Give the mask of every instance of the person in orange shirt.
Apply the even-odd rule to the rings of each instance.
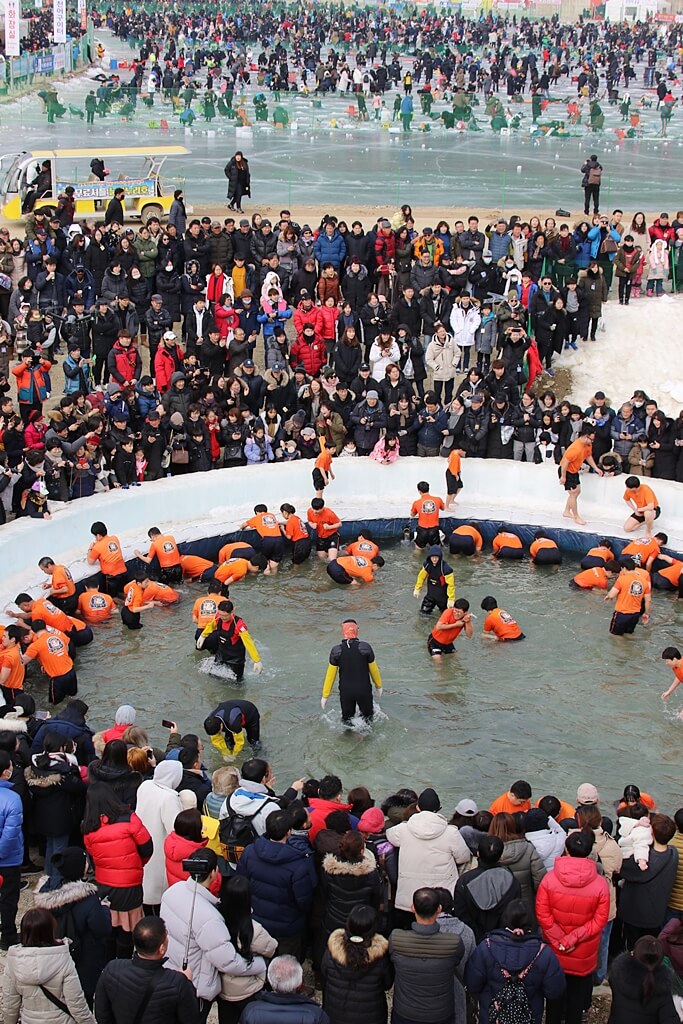
[[[15,603],[20,609],[19,614],[8,609],[6,613],[18,619],[24,625],[29,626],[33,618],[39,619],[64,633],[75,647],[85,646],[94,640],[92,630],[84,622],[66,614],[58,608],[47,598],[32,599],[29,594],[23,593],[17,596]]]
[[[56,564],[51,557],[45,556],[39,560],[39,567],[49,578],[43,585],[43,589],[48,591],[49,599],[61,610],[70,615],[76,613],[78,598],[75,584],[69,570],[66,566]]]
[[[145,591],[145,595],[148,600],[153,600],[157,605],[168,606],[178,603],[180,599],[180,594],[173,588],[165,584],[155,580],[151,580]]]
[[[229,542],[222,546],[218,554],[218,560],[219,564],[236,557],[245,558],[250,561],[256,561],[258,557],[256,550],[250,545],[243,541]],[[264,557],[262,566],[264,569],[267,563]]]
[[[360,585],[361,581],[367,583],[373,582],[375,572],[379,567],[377,563],[366,558],[355,556],[345,555],[329,561],[327,565],[327,573],[334,582],[341,584]]]
[[[624,546],[619,556],[620,565],[624,565],[630,558],[638,565],[648,569],[651,565],[660,555],[661,546],[668,542],[668,536],[663,533],[659,533],[652,537],[636,538]]]
[[[180,554],[174,537],[170,534],[162,534],[159,528],[153,527],[147,532],[150,540],[150,545],[147,555],[136,549],[134,554],[148,566],[156,559],[159,565],[159,579],[165,583],[181,582],[183,573]]]
[[[214,620],[221,599],[221,586],[218,581],[212,580],[208,585],[207,594],[196,599],[193,606],[192,613],[192,618],[196,626],[195,637],[195,641],[197,640],[206,626]]]
[[[25,675],[25,669],[22,659],[21,641],[27,637],[28,631],[17,625],[10,625],[4,631],[0,640],[0,687],[6,702],[9,706],[14,706],[17,694],[22,691]]]
[[[308,528],[297,514],[294,506],[288,503],[284,503],[279,507],[285,521],[280,527],[283,537],[292,544],[292,565],[303,564],[309,557],[311,552],[312,544]]]
[[[532,789],[528,782],[522,780],[518,780],[512,784],[509,791],[503,794],[494,800],[490,806],[489,811],[494,815],[501,813],[507,813],[514,814],[518,812],[525,812],[531,809],[531,803]]]
[[[128,571],[122,555],[120,543],[116,536],[108,534],[106,525],[99,520],[91,526],[91,533],[95,539],[88,548],[87,557],[88,564],[94,565],[99,563],[100,571],[98,585],[100,590],[114,596],[120,595],[129,579]]]
[[[634,532],[644,523],[647,535],[651,536],[653,523],[662,513],[656,496],[651,487],[642,483],[637,476],[629,476],[625,482],[625,490],[623,499],[631,511],[623,527],[625,532]]]
[[[68,638],[58,630],[48,626],[41,620],[37,619],[33,621],[29,636],[30,643],[22,657],[22,661],[24,665],[37,658],[43,671],[49,677],[49,702],[57,705],[67,696],[74,697],[77,693],[78,682],[73,662],[68,651]]]
[[[89,623],[98,623],[108,620],[111,616],[116,606],[114,600],[106,593],[102,593],[96,588],[91,588],[86,589],[78,598],[78,611],[85,621]]]
[[[521,630],[516,621],[505,610],[501,609],[493,596],[486,596],[481,604],[481,609],[487,612],[483,627],[483,635],[493,634],[498,641],[510,642],[519,641],[525,639],[525,635]]]
[[[657,568],[652,570],[651,581],[653,589],[677,592],[679,599],[683,598],[683,562],[661,553],[656,560]]]
[[[337,557],[340,541],[339,531],[342,524],[337,515],[329,508],[325,506],[324,499],[316,497],[312,499],[310,508],[307,513],[307,522],[316,529],[316,550],[319,558],[332,560]]]
[[[576,815],[576,808],[569,803],[555,796],[549,794],[539,799],[536,803],[536,807],[541,809],[547,814],[549,819],[553,819],[558,824],[567,819],[574,819]]]
[[[123,623],[128,629],[137,630],[143,628],[140,618],[140,614],[157,606],[157,602],[148,598],[146,591],[151,583],[149,577],[141,573],[136,575],[135,579],[129,582],[125,589],[124,596],[124,603],[121,609],[121,618]]]
[[[418,548],[423,549],[428,546],[440,544],[439,512],[445,510],[445,504],[441,498],[433,496],[429,493],[429,482],[422,481],[416,486],[420,497],[413,502],[410,512],[411,517],[417,517],[417,525],[414,543]]]
[[[616,573],[620,573],[621,567],[615,560],[608,562],[606,566],[597,566],[583,570],[574,576],[569,582],[569,586],[575,589],[584,590],[596,589],[608,591],[610,578]]]
[[[216,567],[215,579],[222,584],[222,595],[226,597],[231,584],[236,583],[245,578],[249,573],[256,574],[259,572],[259,567],[245,558],[232,558]]]
[[[537,565],[555,565],[563,563],[561,553],[556,542],[550,538],[544,530],[537,530],[534,536],[534,540],[530,546],[530,556],[533,563]]]
[[[335,475],[332,469],[333,453],[326,445],[322,436],[320,439],[321,447],[321,451],[316,460],[312,474],[312,479],[316,497],[322,498],[324,489],[328,484],[331,479],[335,479]]]
[[[633,633],[637,624],[642,619],[643,625],[649,622],[651,603],[651,588],[649,576],[645,570],[637,567],[633,559],[627,559],[622,565],[622,570],[604,600],[611,601],[616,599],[615,608],[609,628],[611,635],[620,636]]]
[[[471,556],[480,553],[483,547],[483,537],[474,523],[464,524],[455,528],[449,539],[449,550],[451,554],[459,554],[467,556]]]
[[[181,565],[184,577],[191,580],[201,578],[206,571],[213,570],[214,563],[207,559],[194,555],[181,555]]]
[[[605,567],[608,562],[612,561],[615,557],[612,542],[607,538],[601,538],[598,546],[591,548],[581,560],[580,565],[581,569],[588,569],[596,567]]]
[[[454,642],[463,631],[467,639],[471,638],[473,634],[472,620],[469,611],[470,605],[466,599],[461,598],[456,600],[452,608],[446,608],[441,614],[438,621],[427,640],[427,648],[431,657],[439,661],[444,654],[450,654],[455,652]]]
[[[264,571],[264,575],[276,574],[284,555],[284,543],[276,516],[269,512],[266,504],[259,504],[254,507],[254,516],[242,523],[241,529],[251,529],[256,531],[260,537],[259,550],[267,560],[267,565]]]
[[[567,492],[567,497],[563,514],[564,518],[570,518],[580,525],[585,525],[586,521],[581,518],[578,511],[578,498],[581,492],[579,477],[580,469],[585,461],[601,477],[604,473],[592,457],[592,446],[595,439],[595,428],[589,425],[584,425],[581,435],[571,444],[567,447],[563,455],[558,469],[559,481]]]
[[[359,533],[356,541],[345,545],[345,552],[347,555],[358,556],[374,562],[381,567],[386,563],[380,553],[379,546],[374,542],[368,530],[359,532]]]
[[[452,449],[449,455],[447,467],[445,475],[447,496],[445,504],[445,509],[449,509],[454,504],[459,492],[463,487],[463,483],[461,477],[461,459],[467,455],[464,449],[457,447]]]
[[[674,680],[668,689],[660,695],[663,700],[667,700],[683,682],[683,659],[680,651],[676,647],[670,646],[663,650],[661,657],[671,669],[674,675]],[[677,717],[683,718],[683,709]]]
[[[524,551],[522,542],[519,536],[506,527],[502,527],[493,539],[492,544],[493,559],[516,560],[521,560],[524,555]]]

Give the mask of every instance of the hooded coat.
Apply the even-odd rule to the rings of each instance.
[[[354,907],[361,904],[375,908],[379,907],[381,891],[380,878],[375,857],[369,850],[365,850],[359,862],[346,862],[331,853],[326,854],[322,862],[321,885],[323,889],[325,906],[323,922],[325,933],[329,935],[334,929],[343,927],[349,914]]]
[[[609,975],[609,984],[612,991],[612,1003],[608,1024],[679,1024],[680,1019],[672,999],[672,988],[673,976],[668,967],[661,965],[653,972],[654,990],[649,1000],[643,1004],[641,994],[647,968],[628,953],[622,953],[613,961]]]
[[[444,816],[430,811],[419,811],[408,820],[387,830],[387,839],[394,846],[399,848],[399,873],[395,904],[397,909],[410,911],[414,891],[422,886],[443,887],[452,891],[458,878],[460,865],[469,863],[471,855],[457,828],[448,824]]]
[[[518,880],[521,888],[521,895],[527,904],[532,914],[534,913],[535,899],[535,894],[542,879],[546,873],[546,869],[541,858],[533,844],[522,837],[505,843],[504,850],[500,860],[500,864],[509,868]]]
[[[154,849],[152,856],[145,865],[143,879],[143,889],[144,903],[150,905],[158,905],[167,886],[164,850],[164,841],[174,828],[175,819],[180,811],[187,806],[197,805],[193,794],[191,803],[182,801],[177,789],[182,780],[183,768],[179,761],[164,760],[155,767],[153,779],[144,781],[138,790],[137,807],[137,814],[152,838]]]
[[[312,851],[307,853],[296,847],[270,840],[262,836],[245,849],[238,863],[237,871],[248,878],[251,885],[253,916],[275,939],[296,935],[304,931],[308,913],[312,904],[316,880]]]
[[[536,899],[536,914],[544,936],[556,954],[565,973],[580,976],[591,974],[596,968],[601,933],[609,917],[609,887],[604,878],[599,876],[595,862],[589,859],[565,856],[557,860],[553,869],[541,880]],[[558,950],[560,945],[566,948],[562,951]]]
[[[392,986],[393,974],[388,954],[388,940],[379,934],[373,936],[367,949],[367,966],[360,970],[352,970],[347,963],[343,929],[338,929],[331,933],[320,969],[323,977],[323,1007],[333,1024],[346,1024],[352,1015],[355,1024],[387,1024],[387,1005],[385,992]]]
[[[96,885],[80,880],[67,882],[61,878],[51,880],[44,876],[39,881],[34,894],[34,906],[50,911],[57,919],[57,936],[61,938],[65,936],[71,939],[71,952],[84,993],[92,999],[98,979],[108,960],[105,941],[110,936],[112,928],[110,910],[99,902]]]
[[[79,1024],[95,1024],[95,1020],[87,1005],[69,948],[69,940],[65,939],[59,945],[44,947],[13,946],[7,953],[4,980],[4,1024],[17,1024],[20,1014],[22,1024]],[[65,1013],[55,1006],[41,990],[41,985],[67,1006],[69,1013]]]
[[[552,1000],[561,998],[565,988],[565,979],[556,956],[536,935],[530,934],[518,937],[503,929],[495,929],[477,947],[468,961],[465,972],[466,985],[471,994],[479,997],[479,1024],[490,1024],[489,1010],[491,1002],[503,987],[504,981],[501,966],[512,973],[521,972],[533,962],[533,966],[522,980],[535,1024],[541,1024],[545,999]]]
[[[491,867],[479,867],[466,872],[458,879],[454,893],[453,914],[472,929],[478,942],[482,941],[486,933],[499,926],[503,910],[512,900],[520,898],[521,890],[519,882],[508,868],[495,865]]]

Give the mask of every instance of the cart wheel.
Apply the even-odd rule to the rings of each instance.
[[[163,218],[164,212],[162,206],[155,203],[145,205],[141,212],[141,220],[143,224],[147,224],[151,218],[156,217],[161,221]]]

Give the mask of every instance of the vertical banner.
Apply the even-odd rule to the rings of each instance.
[[[85,31],[87,27],[87,15],[86,0],[78,0],[78,9],[80,25],[81,30]]]
[[[53,34],[55,43],[62,43],[66,42],[66,0],[54,0],[53,5]]]
[[[20,29],[21,7],[21,0],[6,0],[5,15],[5,52],[6,56],[20,56]]]

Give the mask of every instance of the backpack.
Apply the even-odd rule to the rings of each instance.
[[[522,971],[514,973],[507,970],[493,957],[489,937],[486,941],[488,950],[499,968],[504,980],[503,986],[491,1002],[489,1008],[489,1018],[490,1024],[534,1024],[534,1018],[529,1005],[527,993],[523,981],[546,946],[542,943],[533,959]]]
[[[601,181],[602,169],[600,166],[594,166],[589,168],[588,173],[587,180],[587,184],[592,185],[600,185]]]
[[[254,814],[248,815],[242,815],[235,813],[228,803],[227,808],[228,816],[220,820],[219,829],[219,839],[225,850],[225,859],[230,863],[236,865],[245,849],[255,841],[259,835],[254,826],[253,821],[268,801],[264,801]]]

